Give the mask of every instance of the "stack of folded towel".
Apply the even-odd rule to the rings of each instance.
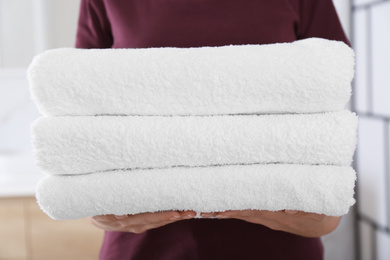
[[[269,210],[298,210],[336,216],[346,214],[355,201],[353,197],[356,174],[350,166],[356,143],[357,116],[343,108],[351,95],[351,81],[353,77],[354,55],[352,50],[342,42],[313,38],[291,43],[191,48],[105,49],[59,49],[47,51],[35,57],[28,71],[32,97],[43,116],[32,124],[32,134],[35,159],[39,167],[49,175],[38,184],[36,197],[43,211],[55,219],[72,219],[105,214],[131,214],[169,210],[193,210],[203,212],[252,209]]]

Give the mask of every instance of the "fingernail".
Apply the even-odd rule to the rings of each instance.
[[[191,215],[187,215],[182,218],[187,219],[193,218],[193,216]]]
[[[180,216],[175,216],[173,217],[172,217],[168,220],[176,220],[180,218]]]

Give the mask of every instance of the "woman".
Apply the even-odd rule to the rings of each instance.
[[[343,31],[331,0],[194,0],[81,0],[81,4],[77,35],[76,48],[138,48],[161,47],[190,47],[250,44],[266,44],[282,42],[291,42],[302,38],[319,37],[349,43]],[[323,259],[323,247],[319,237],[333,231],[338,225],[340,218],[295,211],[281,211],[275,212],[251,210],[213,213],[201,213],[206,219],[193,219],[196,213],[192,211],[179,212],[175,211],[119,216],[110,215],[90,217],[90,222],[97,227],[106,230],[99,259],[160,259],[164,260],[189,259]],[[218,219],[207,219],[207,217],[215,217]]]

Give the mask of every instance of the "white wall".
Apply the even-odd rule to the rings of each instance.
[[[51,48],[64,47],[73,47],[75,40],[79,4],[79,0],[0,0],[0,141],[0,153],[9,152],[30,152],[31,148],[29,134],[29,123],[39,115],[35,106],[31,101],[29,95],[26,74],[26,68],[30,63],[34,55]]]
[[[70,47],[74,46],[79,4],[79,0],[0,0],[0,68],[21,67],[27,67],[33,56],[47,49],[61,47]]]
[[[353,33],[353,44],[356,55],[356,71],[354,95],[354,108],[359,114],[359,133],[357,155],[358,191],[359,210],[358,214],[360,230],[360,245],[361,260],[390,260],[390,135],[390,13],[390,0],[354,0],[355,7],[353,13],[354,28]]]
[[[350,210],[349,214],[343,216],[342,220],[337,229],[332,233],[322,238],[324,243],[325,251],[325,259],[328,260],[355,260],[354,239],[355,235],[354,228],[354,211]],[[350,4],[350,0],[333,0],[335,6],[344,30],[350,40],[351,35],[350,33],[351,29],[350,18],[351,11]]]
[[[74,45],[79,3],[79,0],[0,0],[0,197],[34,195],[36,182],[44,176],[34,163],[31,153],[30,126],[33,121],[40,116],[36,107],[31,100],[26,75],[26,69],[34,55],[51,48],[62,47],[70,47]]]
[[[350,38],[350,32],[351,26],[350,22],[351,6],[350,0],[333,0],[333,2],[335,6],[341,22],[344,30],[346,33],[348,38]]]

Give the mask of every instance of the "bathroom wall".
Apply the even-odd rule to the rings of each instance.
[[[358,212],[357,216],[360,254],[360,260],[384,260],[390,259],[390,156],[390,51],[390,1],[382,0],[353,0],[353,30],[352,39],[356,54],[356,74],[354,87],[354,97],[352,105],[355,111],[357,111],[360,118],[359,128],[358,147],[356,157],[356,167],[358,174],[357,196],[358,200]]]
[[[355,235],[354,224],[355,212],[353,207],[348,214],[343,217],[338,227],[335,231],[328,235],[323,237],[322,239],[324,243],[325,253],[325,260],[352,260],[356,258],[355,249]],[[344,30],[350,40],[351,30],[351,21],[350,17],[351,9],[351,4],[349,0],[334,0],[333,2],[335,6]]]
[[[8,196],[30,196],[34,194],[36,182],[45,175],[35,166],[31,153],[30,126],[33,120],[40,116],[35,106],[30,99],[26,74],[26,70],[34,55],[51,48],[62,47],[72,47],[74,43],[78,16],[79,0],[0,0],[0,197]]]
[[[59,47],[70,47],[74,45],[77,22],[79,4],[79,0],[0,0],[0,68],[12,68],[27,67],[34,55],[48,49]]]

